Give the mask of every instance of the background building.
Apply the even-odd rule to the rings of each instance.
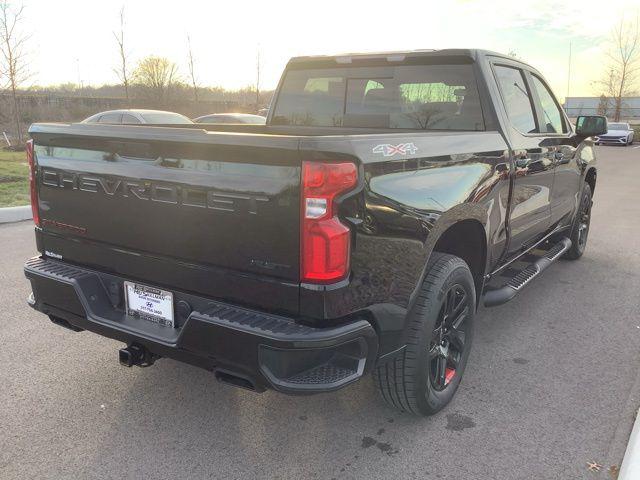
[[[569,117],[574,118],[580,115],[606,115],[611,118],[613,115],[615,102],[613,98],[601,97],[567,97],[565,101],[564,107]],[[640,123],[640,97],[626,97],[623,101],[622,106],[621,119],[631,120],[635,123]]]

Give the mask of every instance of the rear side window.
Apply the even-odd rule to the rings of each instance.
[[[218,117],[216,116],[204,116],[206,117],[202,117],[196,120],[197,123],[220,123],[220,121]]]
[[[169,112],[157,112],[153,113],[145,113],[141,114],[142,118],[149,124],[186,124],[193,123],[190,119],[180,114]]]
[[[528,92],[523,74],[520,69],[503,66],[495,66],[496,77],[501,90],[503,102],[508,116],[513,126],[522,133],[535,133],[537,129],[534,117],[531,98]]]
[[[563,120],[563,116],[558,105],[549,89],[547,87],[537,76],[532,74],[533,86],[540,100],[540,108],[544,121],[544,125],[541,125],[541,131],[547,133],[566,133],[567,131],[565,124]]]
[[[122,123],[125,124],[139,124],[141,123],[139,119],[132,115],[128,114],[123,114],[122,119]]]
[[[97,122],[101,123],[120,124],[121,122],[122,114],[118,113],[110,113],[102,115]]]
[[[484,124],[478,91],[471,63],[450,65],[407,65],[372,67],[352,67],[317,69],[291,70],[287,72],[276,103],[272,120],[272,124],[332,127],[359,127],[428,130],[484,130]]]

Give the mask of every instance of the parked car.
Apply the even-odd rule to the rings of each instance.
[[[113,110],[98,113],[82,121],[82,123],[122,124],[157,124],[161,125],[176,124],[192,124],[193,122],[186,116],[173,112],[156,110],[134,109],[123,109],[121,110]]]
[[[595,138],[597,146],[601,144],[608,145],[620,145],[627,146],[633,144],[634,140],[634,131],[629,123],[619,122],[608,123],[608,129],[606,133]]]
[[[266,118],[262,116],[242,113],[221,113],[217,114],[212,114],[199,117],[192,120],[196,123],[219,124],[265,124]]]
[[[215,124],[204,129],[124,126],[104,128],[82,124],[33,124],[28,152],[36,243],[40,254],[27,262],[24,270],[33,290],[28,303],[59,325],[75,331],[87,330],[125,343],[118,357],[122,366],[147,366],[164,356],[206,368],[220,381],[257,391],[269,388],[294,395],[338,390],[371,372],[384,400],[401,410],[427,416],[449,403],[463,376],[474,334],[477,306],[494,306],[510,301],[558,258],[578,260],[586,250],[597,174],[593,136],[606,133],[606,117],[580,116],[574,129],[540,72],[512,57],[484,51],[458,49],[340,56],[297,57],[289,61],[276,95],[269,123],[248,131]]]

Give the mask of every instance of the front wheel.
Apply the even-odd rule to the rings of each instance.
[[[572,227],[570,238],[572,242],[571,248],[565,253],[563,258],[571,260],[579,259],[583,254],[586,247],[590,225],[592,203],[592,192],[589,184],[585,182],[583,189],[580,203]]]
[[[467,264],[460,258],[449,254],[434,253],[429,263],[427,273],[415,305],[409,315],[407,327],[407,344],[405,350],[394,359],[378,367],[374,372],[374,380],[384,400],[390,405],[400,410],[423,416],[434,414],[449,403],[460,383],[467,361],[473,336],[473,327],[476,303],[476,293],[472,274]]]

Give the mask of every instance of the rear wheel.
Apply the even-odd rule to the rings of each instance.
[[[583,189],[581,200],[578,210],[574,219],[570,237],[572,244],[571,248],[566,252],[563,258],[571,260],[579,259],[583,254],[586,247],[590,225],[592,203],[592,193],[590,185],[585,182]]]
[[[404,352],[394,359],[378,367],[374,373],[374,380],[382,396],[387,403],[400,410],[423,416],[434,414],[450,402],[460,382],[467,362],[472,340],[476,300],[474,281],[468,266],[461,258],[446,254],[434,253],[428,267],[428,272],[415,305],[409,315],[407,344]]]

